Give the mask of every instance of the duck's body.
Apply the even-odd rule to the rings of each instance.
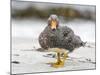
[[[83,46],[83,41],[81,41],[80,37],[74,34],[74,32],[72,31],[73,30],[66,26],[59,27],[54,31],[53,32],[49,26],[48,25],[40,35],[39,38],[39,42],[42,48],[46,49],[51,48],[63,48],[69,50],[69,52],[73,51],[74,49],[79,47]]]
[[[51,51],[56,52],[57,52],[57,57],[58,55],[57,62],[55,63],[53,63],[53,67],[59,67],[63,66],[66,58],[67,54],[66,50],[70,52],[71,52],[76,48],[80,48],[78,47],[84,46],[85,43],[81,40],[79,36],[75,35],[72,29],[66,26],[60,26],[59,24],[58,17],[55,15],[51,15],[48,20],[48,25],[41,33],[39,37],[39,42],[42,48],[47,50],[51,50],[49,49],[52,48],[54,49]],[[60,54],[63,53],[64,53],[64,57],[62,61],[60,58]]]

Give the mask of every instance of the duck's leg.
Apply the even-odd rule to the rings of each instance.
[[[58,53],[57,54],[57,61],[54,63],[48,63],[51,64],[52,67],[57,68],[63,67],[66,59],[67,57],[67,51],[65,49],[57,48],[52,48],[54,49],[49,49],[49,51],[54,52]],[[65,54],[64,55],[64,56],[61,60],[61,53]]]
[[[64,55],[62,59],[62,61],[64,64],[67,57],[68,59],[68,53],[66,52],[64,52]]]
[[[64,64],[60,57],[60,53],[58,51],[57,56],[57,61],[56,62],[51,64],[51,66],[55,68],[59,68],[64,66]]]
[[[66,59],[68,55],[67,56],[67,51],[63,49],[59,49],[55,51],[57,51],[57,62],[52,64],[52,67],[58,68],[63,67]],[[64,56],[61,60],[61,54],[59,53],[64,53]]]
[[[55,63],[60,64],[61,63],[61,59],[60,56],[61,56],[59,52],[57,54],[57,62]]]

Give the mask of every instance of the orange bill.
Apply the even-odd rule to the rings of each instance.
[[[55,21],[51,21],[51,29],[56,29],[57,26],[57,22]]]

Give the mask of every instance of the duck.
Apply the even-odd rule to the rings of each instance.
[[[79,36],[75,34],[73,30],[67,26],[60,26],[58,16],[56,14],[52,14],[48,19],[47,23],[48,23],[47,25],[41,33],[40,32],[39,39],[39,43],[41,47],[45,50],[47,50],[51,52],[56,52],[57,54],[57,58],[56,62],[50,63],[49,63],[51,66],[56,68],[63,67],[65,63],[66,58],[67,60],[68,54],[68,53],[72,52],[77,48],[82,47],[80,46],[85,46],[85,42],[83,42]],[[61,54],[63,53],[63,58],[61,58]]]

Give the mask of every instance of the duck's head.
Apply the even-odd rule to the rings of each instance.
[[[52,30],[56,30],[58,28],[59,22],[57,15],[53,15],[55,14],[51,15],[50,16],[48,20],[48,24]]]

